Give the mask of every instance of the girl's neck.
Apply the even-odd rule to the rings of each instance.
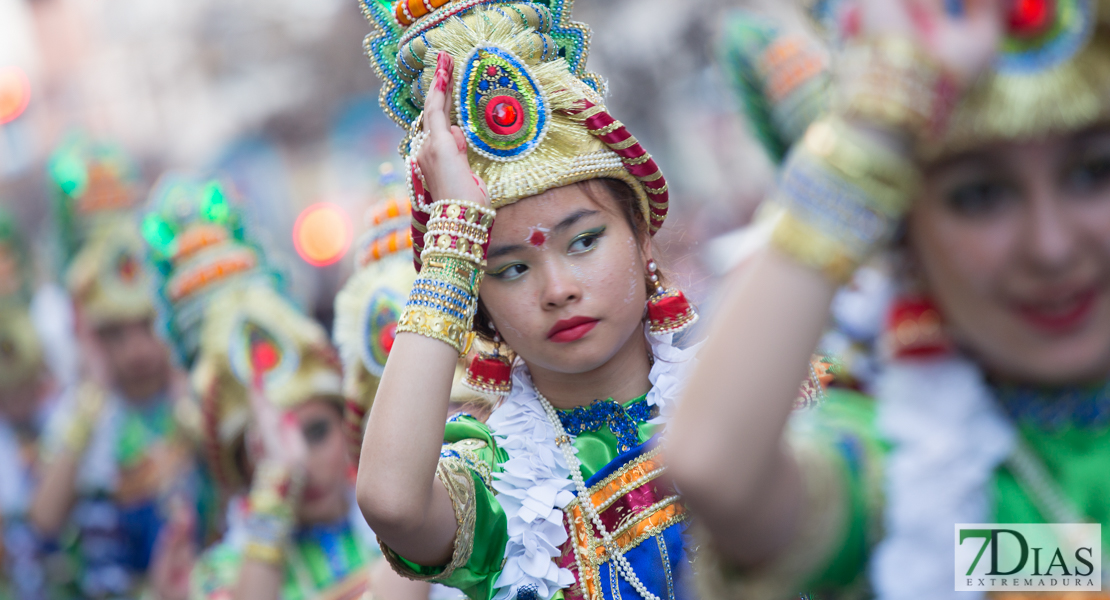
[[[650,351],[647,340],[641,332],[637,330],[611,359],[598,368],[588,372],[571,374],[554,372],[529,365],[531,376],[538,389],[555,408],[567,409],[588,405],[598,399],[611,399],[622,402],[647,394],[651,387],[649,376],[651,366]]]

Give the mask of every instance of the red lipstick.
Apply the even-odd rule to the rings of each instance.
[[[547,337],[551,341],[558,343],[566,343],[579,340],[587,334],[595,327],[599,320],[587,317],[578,316],[558,321],[550,330]]]
[[[1053,305],[1049,304],[1017,305],[1017,311],[1029,324],[1046,333],[1053,334],[1060,334],[1070,332],[1083,324],[1093,311],[1098,297],[1098,290],[1092,289],[1076,295],[1064,302]]]

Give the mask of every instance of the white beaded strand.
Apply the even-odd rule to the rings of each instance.
[[[593,523],[601,535],[603,543],[612,559],[614,564],[644,600],[661,600],[658,596],[650,592],[635,573],[632,567],[615,543],[593,506],[582,476],[581,465],[573,451],[570,437],[566,432],[553,406],[536,388],[536,394],[555,430],[556,441],[566,460],[578,493],[579,504]]]

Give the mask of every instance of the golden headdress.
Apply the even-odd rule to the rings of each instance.
[[[143,267],[143,245],[134,211],[139,201],[136,169],[123,152],[114,146],[94,143],[82,137],[71,137],[51,157],[48,169],[55,196],[55,214],[66,263],[65,283],[71,295],[81,308],[83,315],[95,324],[149,317],[154,314],[151,283]]]
[[[291,408],[313,399],[342,400],[340,363],[323,327],[306,316],[278,291],[279,279],[266,267],[261,249],[246,238],[240,213],[223,185],[216,181],[201,181],[173,175],[163,177],[152,195],[152,209],[142,224],[153,265],[161,275],[161,291],[168,334],[182,360],[189,367],[194,406],[182,411],[185,424],[200,438],[218,479],[229,486],[244,481],[238,458],[242,436],[250,417],[249,390],[258,376],[267,400],[282,408]]]
[[[29,271],[26,249],[14,218],[0,206],[0,389],[13,387],[40,375],[43,364],[43,355],[41,343],[29,313],[30,287]]]
[[[939,144],[931,149],[932,154],[952,152],[992,141],[1034,138],[1073,131],[1110,119],[1110,0],[1028,0],[1015,3],[1010,18],[1010,27],[995,68],[984,80],[978,83],[956,109]]]
[[[1011,4],[1007,30],[994,68],[976,83],[955,109],[941,134],[921,147],[924,157],[934,157],[997,141],[1029,139],[1072,131],[1110,120],[1110,0],[1025,0]],[[826,53],[765,19],[740,12],[728,22],[722,52],[723,61],[744,102],[750,123],[773,158],[778,159],[830,102]],[[803,0],[809,13],[835,46],[839,32],[854,8],[854,0]]]
[[[431,84],[438,53],[447,52],[456,60],[452,120],[462,128],[467,142],[471,167],[487,184],[495,209],[554,188],[592,179],[611,178],[627,182],[636,193],[652,234],[661,226],[667,214],[669,198],[667,183],[655,162],[631,134],[604,109],[604,86],[596,75],[586,71],[590,31],[585,25],[569,19],[573,0],[539,0],[531,3],[496,0],[362,0],[364,13],[375,27],[364,46],[383,85],[380,100],[385,113],[409,132],[400,151],[407,158],[416,152],[425,91]],[[428,198],[414,170],[412,186],[414,245],[417,256],[421,253]]]

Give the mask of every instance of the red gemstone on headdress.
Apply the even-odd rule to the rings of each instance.
[[[498,70],[496,66],[489,66],[487,69],[487,75],[492,77],[497,75],[498,74]]]
[[[276,366],[279,360],[279,353],[272,343],[265,341],[256,341],[251,348],[251,358],[254,371],[259,374],[268,372]]]
[[[515,107],[508,103],[503,102],[495,105],[491,114],[494,123],[502,127],[509,127],[516,123],[518,117],[518,113]]]
[[[1009,32],[1019,37],[1029,37],[1038,35],[1044,32],[1052,22],[1056,11],[1055,0],[1015,0],[1011,5],[1009,17]]]

